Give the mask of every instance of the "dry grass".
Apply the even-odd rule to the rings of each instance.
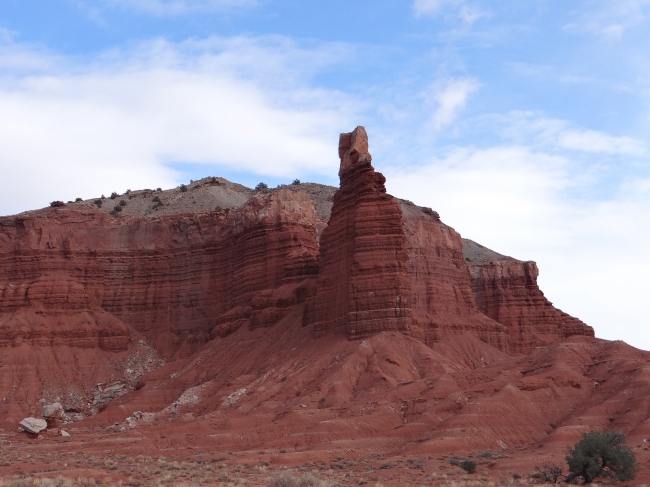
[[[0,479],[0,487],[94,487],[98,485],[94,478],[84,478],[72,479],[60,477],[55,478],[24,478],[4,479]]]

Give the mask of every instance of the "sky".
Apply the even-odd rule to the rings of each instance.
[[[252,187],[262,181],[272,186],[297,179],[338,186],[338,134],[365,125],[375,168],[386,176],[389,193],[435,209],[459,233],[501,253],[539,263],[539,286],[556,306],[595,327],[596,336],[650,350],[650,314],[647,310],[650,260],[650,0],[500,0],[314,0],[3,0],[0,6],[0,210],[1,216],[47,206],[50,201],[93,197],[127,189],[168,188],[207,176],[220,176]]]

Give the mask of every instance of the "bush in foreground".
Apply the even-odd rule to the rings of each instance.
[[[470,460],[463,460],[460,465],[460,467],[469,473],[475,473],[476,471],[476,464],[474,461]]]
[[[633,452],[626,444],[626,439],[623,433],[616,431],[610,431],[602,432],[592,431],[582,435],[582,438],[573,448],[566,457],[570,474],[565,479],[568,483],[579,477],[583,479],[584,483],[590,483],[597,478],[601,477],[624,481],[631,480],[636,477],[638,466]]]

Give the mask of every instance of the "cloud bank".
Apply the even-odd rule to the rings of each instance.
[[[179,177],[169,166],[181,163],[203,164],[240,171],[291,178],[307,173],[336,174],[336,134],[353,124],[355,104],[342,93],[310,87],[304,80],[309,69],[338,57],[338,46],[303,49],[284,39],[211,39],[174,44],[160,40],[139,45],[133,50],[108,52],[88,64],[77,65],[31,51],[21,46],[4,46],[5,50],[15,54],[9,62],[4,58],[5,68],[16,72],[17,65],[27,69],[38,64],[39,71],[16,77],[8,74],[0,78],[0,148],[4,180],[9,182],[0,201],[0,214],[9,214],[60,199],[86,198],[134,187],[175,186]],[[299,73],[291,69],[295,64],[302,67]]]

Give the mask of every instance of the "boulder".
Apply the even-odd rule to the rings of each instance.
[[[23,429],[29,433],[37,434],[46,429],[47,429],[47,422],[42,419],[38,419],[31,417],[29,417],[22,420],[19,424]]]
[[[42,410],[42,414],[43,418],[48,419],[62,419],[64,416],[64,411],[63,407],[60,403],[57,402],[43,406]]]

